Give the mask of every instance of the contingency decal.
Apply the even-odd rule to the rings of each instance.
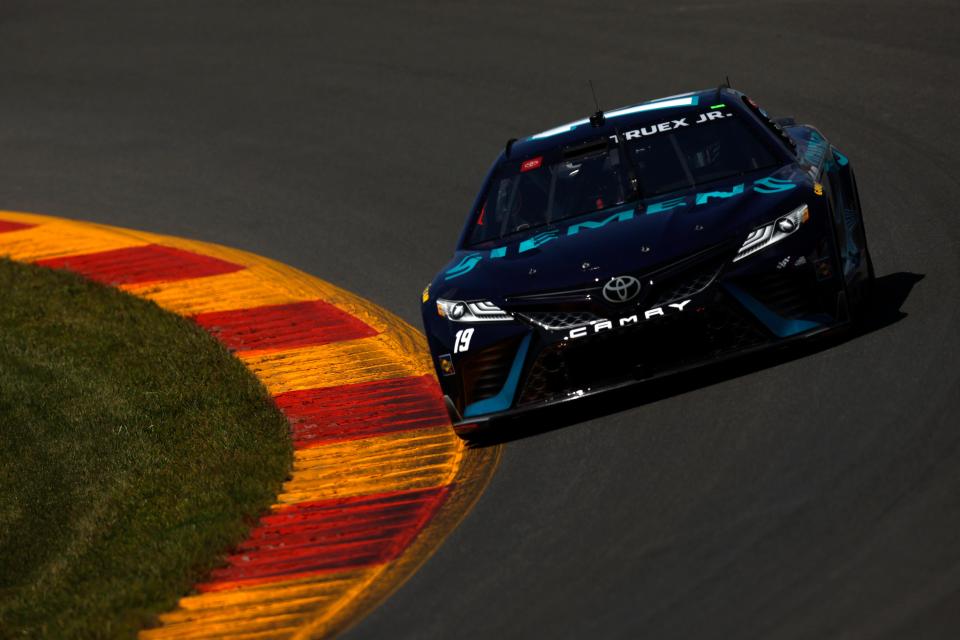
[[[543,156],[537,156],[539,157],[532,158],[525,161],[521,164],[520,171],[525,172],[540,168],[542,166]]]
[[[456,371],[450,354],[445,354],[438,357],[440,369],[444,376],[448,376],[455,375]]]

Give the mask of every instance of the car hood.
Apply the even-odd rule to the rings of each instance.
[[[643,201],[624,208],[614,208],[564,221],[555,228],[534,230],[529,234],[510,237],[507,242],[480,250],[459,250],[432,283],[432,289],[438,296],[451,299],[487,299],[498,303],[513,295],[584,287],[614,276],[652,270],[718,244],[743,238],[750,229],[787,212],[810,198],[812,181],[799,167],[791,165],[769,174],[711,184],[709,188],[669,198]]]

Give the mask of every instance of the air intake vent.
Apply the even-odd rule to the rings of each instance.
[[[519,339],[505,342],[500,342],[474,353],[460,365],[463,377],[465,406],[484,399],[497,395],[503,387],[511,366],[519,344]]]

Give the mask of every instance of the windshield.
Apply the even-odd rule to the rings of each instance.
[[[690,122],[665,131],[655,125],[621,133],[623,140],[618,141],[616,136],[564,150],[554,162],[547,162],[542,156],[504,164],[494,177],[467,240],[469,246],[626,203],[639,197],[660,196],[777,165],[778,159],[751,130],[732,113],[706,120],[705,114],[694,114],[672,122]],[[621,149],[625,150],[630,162],[622,161]],[[635,171],[637,182],[631,181]]]

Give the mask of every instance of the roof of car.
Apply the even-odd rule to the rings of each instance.
[[[712,106],[725,99],[739,97],[741,94],[726,87],[719,87],[710,89],[686,93],[643,102],[620,108],[604,111],[604,123],[598,127],[591,126],[589,116],[516,140],[509,148],[508,158],[517,158],[534,156],[553,149],[577,143],[589,137],[594,138],[614,134],[618,129],[622,131],[638,124],[650,122],[652,112],[703,105]]]

